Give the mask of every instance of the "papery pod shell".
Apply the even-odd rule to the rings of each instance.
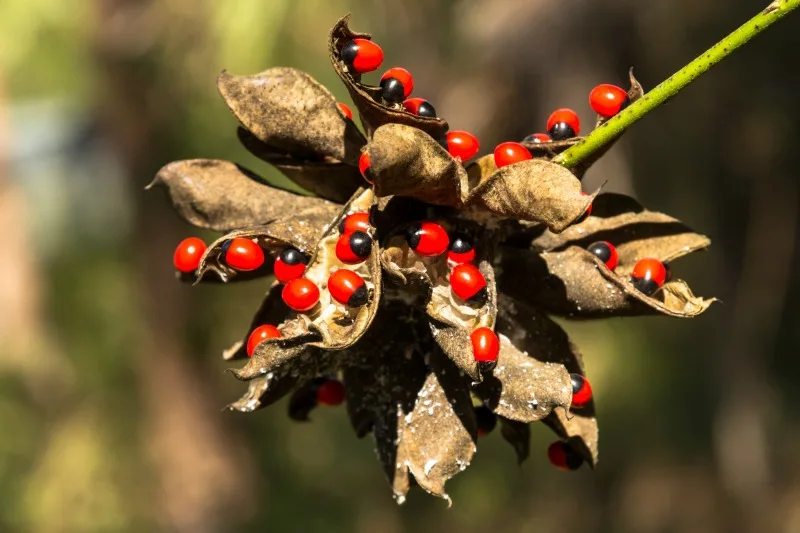
[[[365,141],[355,124],[340,113],[333,95],[309,75],[296,69],[285,67],[276,67],[251,76],[235,76],[223,71],[217,81],[219,91],[233,113],[243,126],[264,143],[284,151],[299,159],[311,159],[327,157],[353,165],[357,164],[361,148]]]
[[[518,300],[552,313],[570,318],[592,318],[647,315],[659,313],[676,317],[694,317],[705,311],[715,300],[696,297],[685,282],[678,280],[669,281],[652,296],[648,296],[635,289],[628,277],[611,271],[597,258],[586,250],[575,246],[571,246],[562,251],[546,252],[539,254],[529,251],[504,248],[502,254],[502,275],[497,279],[500,291]],[[537,283],[520,288],[518,279],[536,279]],[[656,250],[650,250],[650,258],[663,259]],[[628,271],[630,267],[617,267],[617,272]]]
[[[396,234],[387,239],[381,257],[382,266],[388,275],[403,286],[406,292],[418,296],[431,320],[430,325],[433,338],[459,369],[475,381],[481,381],[480,367],[473,357],[470,333],[478,327],[487,327],[493,330],[496,311],[496,291],[493,269],[491,264],[492,248],[488,238],[476,243],[476,264],[486,280],[487,302],[479,307],[462,301],[452,294],[448,278],[450,271],[446,254],[435,257],[424,257],[416,255],[408,246],[405,237]]]
[[[291,391],[297,382],[297,377],[292,375],[278,376],[274,374],[270,374],[255,379],[248,382],[248,390],[241,398],[225,407],[229,410],[247,413],[269,406],[279,400]]]
[[[474,392],[499,416],[520,422],[527,423],[543,419],[558,407],[567,408],[571,401],[572,394],[569,374],[562,364],[542,362],[521,351],[505,335],[499,334],[500,352],[496,366],[490,375],[485,375],[483,381],[474,386]]]
[[[455,207],[462,206],[466,197],[467,175],[459,161],[455,159],[437,142],[421,130],[400,124],[387,124],[378,128],[366,149],[371,161],[369,175],[373,181],[375,191],[378,196],[396,195],[409,197],[435,204]]]
[[[339,236],[337,227],[340,220],[350,211],[370,211],[374,197],[371,189],[357,193],[330,225],[320,241],[303,276],[315,283],[320,290],[320,300],[315,308],[302,314],[292,321],[302,334],[298,334],[304,345],[331,351],[342,350],[351,346],[366,332],[375,316],[381,300],[381,273],[378,241],[374,239],[371,255],[358,265],[344,265],[336,258],[335,246]],[[366,283],[370,294],[369,303],[357,309],[349,309],[335,302],[326,289],[329,275],[335,270],[346,268],[359,273]],[[262,342],[244,368],[234,372],[239,379],[252,379],[272,371],[302,353],[293,346],[288,347],[279,339],[274,342]]]
[[[520,465],[529,457],[530,451],[530,427],[528,423],[520,422],[502,417],[498,417],[500,424],[501,435],[514,449],[517,456],[517,461]],[[553,416],[555,412],[548,416]]]
[[[579,181],[572,173],[561,166],[542,159],[533,159],[509,165],[501,168],[486,178],[469,191],[466,203],[471,206],[482,208],[502,217],[520,220],[542,222],[555,232],[562,231],[584,214],[595,195],[584,195]]]
[[[348,90],[355,105],[359,112],[361,121],[367,134],[371,137],[374,131],[382,125],[390,123],[402,124],[422,130],[435,139],[442,139],[449,128],[448,123],[439,118],[421,117],[405,111],[401,104],[392,108],[381,103],[381,90],[379,86],[370,86],[362,84],[358,73],[348,71],[346,66],[340,58],[340,50],[347,43],[353,39],[360,38],[371,40],[371,36],[366,33],[359,33],[351,31],[348,26],[349,14],[339,20],[331,31],[329,39],[329,51],[331,63]]]
[[[506,296],[498,298],[498,311],[497,332],[505,335],[518,347],[525,350],[528,355],[540,361],[562,364],[569,374],[575,373],[587,376],[580,351],[561,327],[544,314],[535,309],[519,303]],[[544,420],[562,439],[567,440],[574,450],[578,451],[592,467],[596,466],[598,457],[598,426],[595,414],[595,406],[593,398],[589,405],[569,411],[565,409],[554,409]]]
[[[324,199],[343,204],[348,201],[355,191],[364,184],[364,180],[356,167],[330,159],[325,159],[318,161],[308,161],[296,159],[285,153],[272,148],[261,141],[243,127],[238,127],[237,132],[240,141],[244,147],[254,155],[271,164],[279,170],[288,178],[302,188]]]
[[[221,231],[263,224],[310,209],[319,209],[327,213],[334,205],[321,199],[303,196],[271,187],[254,173],[231,162],[211,159],[193,159],[173,162],[163,167],[148,188],[158,185],[165,187],[178,214],[188,222],[198,227]]]
[[[341,207],[329,202],[316,208],[308,209],[264,225],[233,231],[211,243],[202,257],[196,273],[198,280],[213,274],[224,282],[248,280],[269,275],[272,271],[275,256],[285,248],[291,246],[308,255],[312,253],[324,232],[328,230],[332,221]],[[225,264],[222,247],[225,242],[235,238],[252,239],[265,250],[265,261],[263,266],[256,271],[240,272]]]

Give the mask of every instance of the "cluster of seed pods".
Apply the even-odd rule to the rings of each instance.
[[[474,264],[476,252],[468,236],[456,232],[451,237],[442,226],[434,222],[427,221],[413,225],[406,233],[407,244],[419,256],[432,258],[447,253],[450,289],[455,297],[468,305],[485,305],[488,296],[484,276]],[[298,313],[310,312],[320,301],[320,289],[314,282],[304,277],[309,258],[299,250],[288,246],[278,254],[273,265],[274,276],[283,286],[282,299],[289,308]],[[340,223],[335,252],[337,258],[343,265],[357,265],[366,260],[371,253],[374,235],[368,212],[356,212],[348,215]],[[380,79],[381,98],[385,104],[422,117],[438,117],[434,106],[424,98],[411,97],[415,81],[410,72],[400,66],[385,70]],[[326,286],[332,299],[342,306],[356,308],[367,304],[369,295],[365,282],[358,273],[346,267],[332,271]],[[239,271],[248,272],[261,268],[265,262],[265,252],[254,240],[243,238],[234,238],[222,244],[225,264]],[[341,57],[350,69],[360,75],[377,70],[383,62],[383,50],[371,40],[355,38],[342,48]],[[540,143],[567,140],[580,134],[580,119],[573,109],[560,108],[547,117],[546,133],[533,133],[522,141]],[[657,260],[647,258],[636,262],[630,279],[637,289],[649,296],[657,291],[670,277],[670,269]],[[592,110],[605,119],[615,116],[630,103],[627,92],[615,85],[603,84],[592,89],[589,99]],[[486,327],[477,327],[470,335],[474,358],[485,372],[491,370],[497,362],[501,344],[494,331]],[[480,147],[478,139],[468,131],[452,130],[438,142],[454,157],[464,162],[476,156]],[[174,266],[180,273],[189,274],[196,270],[207,247],[200,238],[190,237],[181,242],[174,253]],[[333,376],[318,379],[314,386],[317,405],[339,405],[345,401],[345,385]],[[547,450],[548,459],[555,467],[574,471],[582,465],[584,459],[565,442],[555,441]],[[533,158],[531,152],[520,142],[503,142],[494,149],[494,164],[499,168]],[[583,409],[592,402],[592,389],[586,377],[572,373],[572,409]],[[253,330],[247,341],[246,352],[252,358],[258,345],[266,340],[282,337],[278,327],[264,323]],[[618,253],[613,244],[604,241],[591,244],[587,249],[613,271],[618,264]],[[480,437],[489,434],[497,424],[496,416],[483,404],[474,407]],[[359,159],[359,169],[363,177],[372,184],[369,155],[364,151]],[[347,120],[353,120],[353,113],[347,105],[341,102],[336,105]],[[580,223],[591,214],[592,204],[576,223]]]

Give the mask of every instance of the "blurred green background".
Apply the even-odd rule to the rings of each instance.
[[[5,229],[0,254],[0,531],[17,532],[451,532],[800,532],[800,389],[795,386],[800,369],[800,248],[798,244],[800,137],[800,14],[792,15],[643,120],[586,176],[587,191],[607,181],[606,189],[635,195],[652,209],[668,212],[714,240],[711,251],[680,261],[673,268],[699,294],[723,299],[699,319],[646,318],[566,324],[583,351],[598,400],[602,458],[598,469],[566,474],[549,467],[543,450],[553,437],[545,427],[534,427],[531,459],[520,468],[497,432],[482,441],[472,467],[448,484],[454,507],[416,491],[402,508],[394,503],[368,439],[356,440],[341,408],[320,410],[309,425],[291,424],[283,404],[248,416],[220,411],[242,393],[242,384],[226,374],[219,353],[243,332],[265,289],[263,281],[227,287],[181,285],[174,280],[170,257],[177,241],[196,232],[174,216],[162,193],[142,191],[160,165],[191,156],[233,159],[279,180],[236,144],[235,122],[216,93],[214,79],[223,67],[242,75],[280,64],[303,68],[349,103],[327,60],[326,32],[340,16],[352,10],[354,29],[372,32],[386,53],[386,66],[401,64],[415,73],[415,94],[430,99],[454,128],[476,132],[486,153],[499,142],[542,130],[550,109],[570,105],[589,123],[588,92],[598,82],[624,84],[629,65],[649,89],[763,7],[767,2],[692,0],[397,0],[389,2],[331,0],[0,0],[0,222]]]

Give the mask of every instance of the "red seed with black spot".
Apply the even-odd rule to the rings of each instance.
[[[612,244],[606,241],[599,241],[589,245],[587,250],[604,262],[607,268],[613,270],[617,267],[619,258],[616,247]]]
[[[365,180],[371,184],[373,183],[373,179],[371,175],[371,171],[370,169],[371,163],[369,154],[365,150],[361,155],[359,159],[358,165],[360,173]]]
[[[196,237],[190,237],[180,242],[175,251],[173,257],[173,263],[175,268],[180,272],[189,273],[193,272],[198,268],[201,259],[207,248],[205,242]]]
[[[589,96],[589,102],[592,108],[597,114],[606,119],[612,117],[617,114],[628,105],[630,101],[627,92],[623,89],[617,86],[609,84],[602,84],[593,88]]]
[[[248,357],[252,357],[258,345],[262,342],[268,339],[281,337],[281,333],[274,325],[260,325],[252,331],[248,338],[246,348]]]
[[[342,404],[345,400],[346,394],[344,384],[338,380],[334,379],[327,379],[318,385],[317,392],[317,401],[320,405],[335,406]]]
[[[337,102],[337,106],[340,111],[347,119],[351,120],[353,119],[353,115],[351,109],[346,104],[339,102]]]
[[[335,251],[337,258],[344,263],[349,264],[356,264],[364,261],[371,253],[373,241],[371,237],[368,233],[361,231],[355,231],[341,235],[337,241]]]
[[[494,151],[494,157],[495,165],[500,168],[523,161],[532,159],[531,153],[521,144],[514,142],[505,142],[497,146]]]
[[[304,275],[308,262],[308,257],[298,250],[292,247],[288,247],[283,249],[274,262],[273,269],[276,279],[282,283],[286,283],[291,280],[299,278]]]
[[[472,263],[475,258],[475,251],[470,240],[466,235],[456,234],[450,240],[450,244],[448,252],[448,261],[457,264]]]
[[[419,98],[409,98],[403,101],[403,107],[408,112],[421,117],[433,118],[437,117],[436,111],[433,105],[425,99]]]
[[[522,142],[535,143],[540,143],[551,142],[552,140],[549,135],[542,133],[535,133],[525,137]]]
[[[348,233],[356,231],[369,232],[371,224],[370,219],[370,214],[367,212],[359,212],[355,213],[352,213],[343,218],[339,223],[338,228],[339,233],[342,234]]]
[[[553,141],[565,140],[579,135],[580,131],[580,121],[578,115],[572,109],[562,108],[553,112],[548,119],[547,124],[547,130]]]
[[[382,75],[380,83],[382,99],[390,103],[400,103],[409,97],[413,89],[413,77],[409,71],[400,67],[393,67],[388,70]]]
[[[497,425],[497,416],[487,407],[482,405],[474,408],[477,425],[477,437],[483,437],[491,433]]]
[[[476,155],[480,148],[478,139],[470,133],[462,130],[455,130],[447,133],[445,137],[445,142],[448,152],[454,157],[458,157],[463,161],[467,161]]]
[[[299,312],[304,312],[313,309],[319,301],[320,293],[319,288],[311,281],[306,278],[298,278],[290,281],[285,285],[282,291],[282,300],[293,310]]]
[[[225,248],[225,262],[230,266],[240,271],[251,271],[256,270],[264,264],[265,256],[262,248],[251,239],[241,238],[234,238],[224,244]]]
[[[383,59],[383,51],[378,45],[367,39],[357,38],[350,41],[343,46],[340,51],[340,57],[347,65],[352,70],[359,74],[373,71],[381,66]]]
[[[459,264],[452,269],[450,276],[450,280],[451,289],[456,296],[471,303],[482,305],[486,302],[488,296],[487,289],[487,285],[483,274],[474,266],[470,264]]]
[[[329,277],[327,286],[332,298],[341,304],[351,307],[359,307],[365,305],[369,298],[368,290],[364,281],[357,273],[347,269],[339,269]]]
[[[645,258],[638,261],[634,266],[631,276],[634,287],[641,292],[649,296],[656,292],[665,283],[667,274],[664,264],[659,260],[652,258]]]
[[[583,376],[576,373],[570,374],[572,390],[572,398],[571,407],[575,409],[580,409],[586,407],[592,402],[593,394],[591,386],[588,380]]]
[[[473,356],[476,361],[481,362],[496,362],[499,354],[500,347],[499,340],[494,332],[490,328],[484,327],[474,329],[470,336],[473,349]]]
[[[440,255],[446,252],[449,246],[449,238],[447,233],[441,225],[431,222],[423,222],[417,225],[410,226],[406,232],[406,236],[408,244],[412,250],[419,255],[427,257],[431,257]]]
[[[562,470],[569,471],[573,471],[579,469],[582,465],[584,461],[583,457],[574,450],[567,444],[561,441],[555,441],[548,448],[547,453],[549,461],[552,465]]]

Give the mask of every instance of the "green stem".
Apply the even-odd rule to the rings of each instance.
[[[800,0],[775,0],[770,5],[733,32],[618,114],[593,131],[581,141],[552,160],[568,168],[574,167],[617,138],[629,127],[649,112],[664,103],[735,50],[789,13],[800,5]]]

